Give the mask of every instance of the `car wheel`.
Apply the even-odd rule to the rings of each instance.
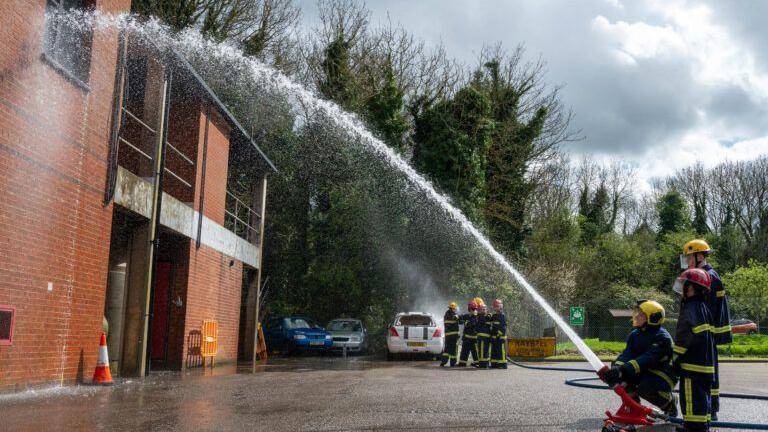
[[[393,361],[394,359],[394,354],[390,353],[392,352],[387,352],[386,356],[386,360],[389,361]]]
[[[756,334],[756,331],[754,330],[750,330],[745,333],[748,335],[752,335]]]

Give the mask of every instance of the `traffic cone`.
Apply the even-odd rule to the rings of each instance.
[[[106,335],[102,332],[100,343],[99,358],[95,370],[92,382],[95,385],[110,385],[113,383],[109,367],[108,350],[107,346]]]

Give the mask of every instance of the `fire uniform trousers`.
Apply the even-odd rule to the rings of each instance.
[[[450,363],[450,366],[455,366],[457,361],[457,350],[459,334],[459,318],[453,310],[448,309],[444,315],[445,343],[441,361],[441,366]]]
[[[680,405],[686,430],[691,432],[708,431],[711,418],[711,389],[715,371],[714,364],[714,338],[711,331],[712,325],[712,318],[704,295],[697,295],[692,297],[682,300],[676,329],[672,365],[673,371],[680,375]]]
[[[487,369],[490,365],[490,351],[492,327],[490,314],[478,314],[477,341],[477,349],[479,357],[479,367],[482,369]]]
[[[469,356],[471,353],[473,363],[479,361],[477,349],[477,334],[478,316],[469,314],[465,314],[460,316],[459,317],[459,323],[464,325],[464,328],[462,336],[462,345],[459,359],[458,366],[469,366]]]
[[[491,318],[492,331],[491,344],[491,367],[506,369],[507,367],[507,353],[506,349],[507,341],[507,327],[505,314],[501,312],[495,312]]]
[[[711,280],[711,291],[708,293],[706,302],[712,315],[713,325],[711,331],[714,339],[715,345],[727,345],[733,342],[730,323],[730,313],[725,288],[717,272],[708,264],[702,267],[709,273]],[[715,348],[714,355],[714,364],[715,370],[714,379],[711,392],[711,412],[714,414],[718,412],[720,404],[719,399],[719,362],[717,350]]]
[[[667,330],[659,326],[646,326],[642,328],[636,328],[629,335],[625,350],[618,356],[613,365],[621,368],[623,380],[628,384],[628,390],[635,392],[642,398],[657,406],[667,412],[675,403],[672,393],[677,380],[671,370],[670,364],[673,354],[673,341]]]

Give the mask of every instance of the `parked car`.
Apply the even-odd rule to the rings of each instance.
[[[267,348],[272,352],[276,351],[292,353],[315,351],[325,351],[331,348],[332,344],[331,334],[320,326],[316,325],[314,321],[310,318],[302,316],[282,316],[280,317],[273,317],[267,320],[264,326],[264,335]]]
[[[757,333],[758,329],[757,324],[750,320],[741,318],[743,319],[735,319],[730,322],[733,335],[734,334],[746,334],[748,335]]]
[[[442,353],[444,342],[443,330],[438,326],[438,321],[434,315],[427,313],[415,312],[397,313],[393,322],[388,326],[387,341],[387,359],[391,360],[402,354],[423,354],[437,356]]]
[[[326,325],[326,330],[331,333],[333,344],[331,349],[341,351],[346,347],[347,351],[351,353],[360,353],[364,351],[367,346],[368,340],[367,330],[359,319],[347,318],[339,318],[331,321]]]

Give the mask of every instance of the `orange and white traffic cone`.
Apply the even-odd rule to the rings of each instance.
[[[92,384],[97,385],[110,385],[113,383],[109,367],[108,350],[107,346],[106,335],[102,332],[100,343],[99,357],[92,381]]]

